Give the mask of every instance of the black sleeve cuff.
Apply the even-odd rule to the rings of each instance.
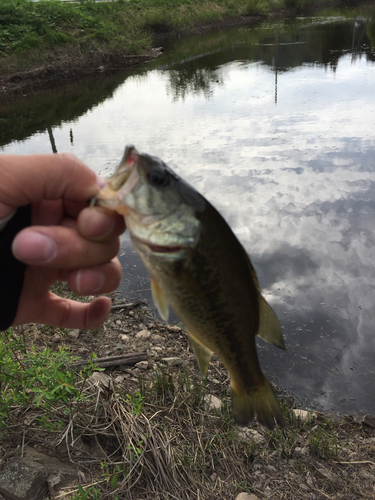
[[[22,229],[31,225],[31,205],[26,205],[18,208],[15,214],[0,233],[0,331],[4,330],[10,327],[13,322],[17,312],[19,300],[22,290],[26,268],[26,264],[19,261],[12,255],[11,246],[15,235]]]

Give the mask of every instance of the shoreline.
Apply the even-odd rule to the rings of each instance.
[[[4,451],[4,460],[0,461],[0,477],[8,471],[14,455],[19,460],[22,439],[29,447],[61,461],[53,472],[57,474],[67,464],[73,462],[84,475],[72,482],[67,490],[59,483],[57,498],[70,498],[75,492],[97,493],[96,499],[125,499],[130,485],[135,498],[150,500],[161,497],[161,492],[183,500],[199,497],[204,500],[252,498],[258,500],[274,499],[339,500],[373,498],[374,484],[375,418],[361,422],[349,416],[329,417],[295,402],[291,397],[278,393],[286,425],[282,428],[267,429],[254,420],[249,426],[241,428],[233,424],[231,416],[227,372],[216,356],[210,362],[208,379],[202,379],[183,327],[162,322],[155,318],[149,306],[141,302],[127,303],[115,301],[111,314],[101,327],[92,331],[51,328],[32,324],[25,325],[10,338],[9,343],[23,341],[27,352],[35,352],[40,370],[40,360],[59,346],[58,358],[72,365],[71,355],[82,366],[90,363],[92,352],[98,356],[95,362],[103,362],[102,371],[78,376],[74,386],[85,397],[64,404],[70,411],[63,413],[64,402],[51,400],[38,407],[27,399],[27,413],[18,409],[22,400],[8,408],[7,420],[8,426],[0,430],[0,446]],[[155,480],[154,470],[158,463],[168,463],[163,484]],[[112,482],[103,481],[103,466],[110,476],[118,473],[118,490]],[[60,426],[52,431],[47,427],[57,422]],[[25,413],[32,424],[24,426]],[[82,465],[82,450],[87,458]],[[127,466],[130,462],[133,467],[129,473]],[[137,462],[131,454],[135,449]],[[64,288],[58,292],[64,296]]]
[[[102,51],[89,55],[74,62],[68,60],[59,62],[55,64],[50,64],[8,74],[0,75],[0,102],[28,93],[31,93],[58,85],[63,82],[75,80],[90,74],[114,71],[121,71],[141,66],[155,58],[163,52],[165,42],[170,43],[179,38],[209,33],[241,26],[249,26],[268,18],[277,16],[253,16],[231,17],[214,21],[210,21],[196,25],[194,31],[174,31],[170,33],[153,33],[153,48],[144,50],[142,54],[129,54],[109,53]]]
[[[125,45],[114,48],[108,43],[89,44],[86,50],[80,50],[86,45],[77,40],[77,46],[73,44],[52,46],[52,50],[38,52],[42,59],[37,62],[33,59],[34,48],[20,54],[31,67],[22,71],[13,66],[3,69],[0,78],[0,102],[5,102],[16,97],[56,86],[63,82],[72,81],[91,74],[109,71],[121,71],[140,66],[155,58],[164,51],[164,45],[168,46],[175,40],[242,26],[249,26],[267,19],[290,19],[300,16],[308,16],[315,15],[325,9],[350,8],[365,9],[372,6],[372,3],[366,0],[359,2],[355,0],[342,1],[338,0],[289,0],[271,1],[264,7],[253,7],[253,12],[248,12],[250,7],[239,5],[238,14],[234,15],[223,7],[222,12],[219,17],[211,5],[204,21],[201,14],[197,14],[195,21],[190,19],[186,13],[182,13],[178,20],[172,24],[168,20],[164,22],[145,24],[146,33],[142,32],[138,35],[143,37],[143,41],[136,38],[131,42],[139,48],[132,53],[128,53]],[[0,51],[0,67],[8,60],[18,56],[17,52],[6,55]],[[112,43],[116,41],[116,35],[108,41]],[[24,57],[30,53],[30,61]]]

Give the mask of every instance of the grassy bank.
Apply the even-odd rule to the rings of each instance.
[[[101,65],[125,66],[130,55],[144,54],[162,37],[191,33],[204,23],[215,22],[235,17],[254,16],[281,15],[305,12],[321,7],[355,4],[355,0],[273,0],[122,0],[116,2],[100,3],[85,1],[78,3],[63,3],[53,0],[34,3],[26,0],[0,0],[0,71],[2,75],[48,66],[61,68],[94,67]]]

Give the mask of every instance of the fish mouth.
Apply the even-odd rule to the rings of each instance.
[[[139,154],[136,149],[132,146],[127,146],[123,157],[121,161],[113,175],[107,180],[107,184],[112,190],[117,192],[127,184],[131,185],[127,187],[126,192],[130,192],[130,191],[138,181],[139,177],[134,171],[134,167],[139,158]],[[129,184],[129,179],[131,181]]]
[[[131,238],[134,243],[139,243],[144,246],[145,246],[151,250],[151,252],[161,254],[176,254],[180,252],[186,248],[187,247],[185,247],[181,245],[158,245],[142,239],[134,236],[135,235],[131,235]]]

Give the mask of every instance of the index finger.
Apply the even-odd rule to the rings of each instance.
[[[0,169],[2,181],[0,185],[0,218],[4,217],[17,207],[46,199],[54,200],[61,198],[78,202],[85,202],[99,192],[96,174],[80,160],[72,155],[65,153],[60,154],[19,155],[0,155]]]

